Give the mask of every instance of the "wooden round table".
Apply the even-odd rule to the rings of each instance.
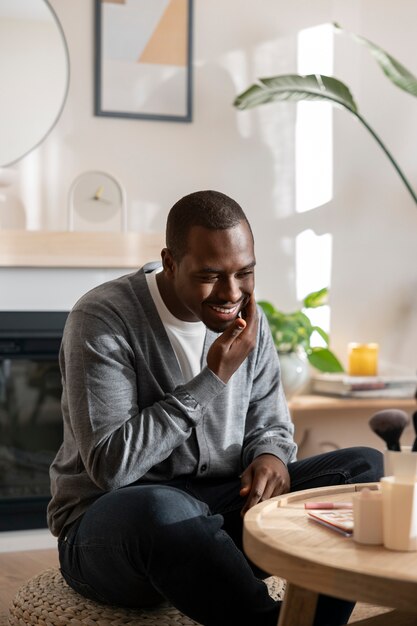
[[[379,483],[328,487],[301,491],[277,497],[258,504],[248,511],[244,520],[244,550],[251,560],[265,571],[287,580],[287,589],[278,624],[282,626],[309,626],[313,624],[318,594],[323,593],[344,599],[364,602],[396,609],[356,623],[358,624],[402,626],[406,624],[417,624],[417,552],[400,552],[388,550],[381,546],[371,546],[358,544],[352,539],[320,525],[309,517],[304,507],[305,501],[351,501],[353,493],[367,487],[378,489]]]

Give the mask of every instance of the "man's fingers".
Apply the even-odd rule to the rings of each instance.
[[[237,318],[233,327],[231,333],[232,337],[236,337],[238,335],[245,329],[246,325],[246,321],[241,318]]]
[[[243,497],[247,495],[250,491],[252,484],[252,473],[249,467],[240,476],[241,480],[241,484],[240,495]]]
[[[255,458],[242,475],[241,490],[240,492],[241,496],[246,496],[246,500],[242,512],[242,516],[252,507],[257,503],[288,492],[290,489],[290,479],[287,467],[279,458],[274,455],[268,453],[264,453]],[[246,477],[251,477],[250,489],[242,489],[248,487],[249,483]]]
[[[279,486],[273,481],[269,481],[266,486],[262,497],[262,500],[267,500],[277,495],[280,495],[282,487],[281,485]]]
[[[242,310],[242,314],[243,318],[249,322],[252,319],[256,319],[257,315],[256,303],[255,298],[253,292],[247,302],[247,303],[243,309]]]
[[[239,493],[241,494],[239,495],[243,497],[250,493],[250,485],[246,485],[241,488]]]
[[[242,515],[249,509],[261,501],[262,500],[267,498],[264,497],[265,493],[265,490],[267,486],[267,480],[258,480],[253,482],[250,492],[248,496],[245,504],[242,510]],[[240,491],[241,495],[242,495],[242,490]]]
[[[240,335],[247,325],[246,321],[241,318],[237,318],[230,327],[225,330],[222,335],[216,340],[225,344],[231,344],[236,337]]]
[[[237,317],[230,325],[214,342],[210,348],[207,355],[207,365],[223,382],[227,383],[230,378],[235,372],[253,349],[256,341],[256,335],[253,335],[253,329],[248,334],[248,324],[244,319]]]

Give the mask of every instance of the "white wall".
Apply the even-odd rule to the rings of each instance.
[[[8,19],[2,15],[0,21],[0,56],[2,84],[2,97],[0,101],[0,113],[2,140],[0,147],[0,163],[9,163],[28,151],[33,146],[39,143],[56,118],[61,105],[66,86],[64,69],[66,60],[60,33],[56,26],[55,21],[51,19],[49,10],[45,10],[46,20],[38,20]],[[8,62],[13,50],[13,63]],[[51,55],[51,50],[55,50],[55,54]]]
[[[417,5],[414,0],[322,0],[284,0],[195,0],[194,37],[194,122],[187,124],[93,117],[93,0],[51,0],[66,34],[71,59],[71,79],[68,100],[60,121],[43,144],[19,164],[20,187],[32,228],[66,229],[67,192],[73,179],[83,170],[102,169],[121,179],[127,193],[130,230],[162,231],[169,208],[180,196],[197,189],[214,188],[229,194],[241,203],[252,222],[258,249],[257,297],[273,300],[281,308],[290,309],[296,306],[295,271],[295,236],[310,227],[318,234],[331,233],[333,238],[331,282],[331,334],[334,349],[344,361],[347,341],[379,341],[383,360],[416,370],[417,364],[417,209],[389,162],[369,135],[345,110],[334,111],[334,189],[332,201],[308,213],[295,213],[294,182],[294,146],[296,106],[288,102],[239,113],[232,106],[233,98],[257,77],[297,71],[297,31],[323,22],[336,21],[387,49],[417,75],[415,44],[417,33]],[[413,185],[417,190],[417,100],[392,86],[365,50],[347,38],[337,38],[335,50],[335,75],[349,84],[364,115],[395,155]],[[88,287],[121,272],[116,271],[1,269],[0,308],[65,308]],[[32,179],[32,195],[25,194],[25,184]]]

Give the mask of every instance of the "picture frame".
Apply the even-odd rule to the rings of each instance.
[[[192,122],[192,40],[193,0],[95,0],[95,53],[94,114],[98,116],[145,119],[159,121]]]

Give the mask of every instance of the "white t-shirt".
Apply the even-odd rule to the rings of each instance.
[[[153,272],[145,274],[150,292],[153,300],[166,331],[183,375],[184,382],[188,382],[198,374],[201,370],[201,363],[206,331],[205,325],[201,322],[188,322],[180,320],[171,314],[161,297],[157,283],[156,276],[160,269]]]

